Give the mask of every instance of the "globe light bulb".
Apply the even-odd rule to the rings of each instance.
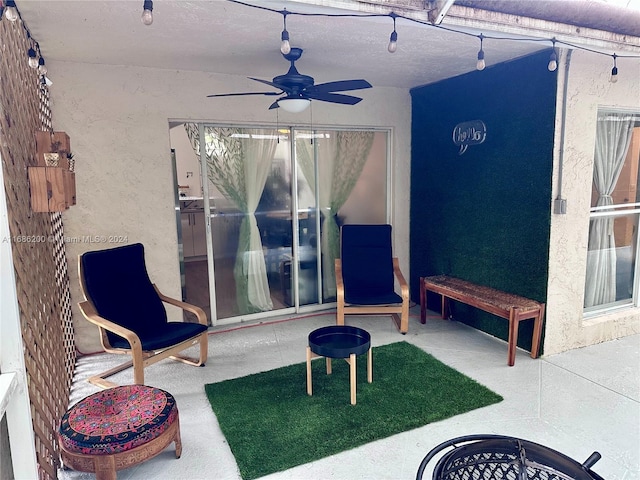
[[[151,0],[144,0],[143,7],[143,12],[141,18],[142,23],[147,26],[152,24],[153,22],[153,16],[152,12],[153,8],[153,1]]]
[[[34,69],[39,67],[38,66],[38,59],[35,50],[31,47],[28,51],[28,63],[29,67]]]
[[[46,74],[48,70],[45,64],[45,61],[43,57],[40,57],[38,61],[38,71],[40,75],[44,75]]]
[[[476,69],[480,71],[484,70],[486,66],[486,64],[484,58],[484,51],[481,49],[478,53],[477,60]]]
[[[610,82],[612,83],[616,83],[618,79],[618,70],[616,66],[615,65],[612,69],[611,73]]]
[[[153,15],[151,10],[145,9],[142,14],[141,19],[142,23],[147,26],[152,24],[153,22]]]
[[[289,33],[287,30],[286,22],[286,18],[288,13],[285,7],[283,11],[283,29],[281,33],[281,43],[280,50],[283,55],[289,54],[291,50]]]
[[[290,53],[291,49],[290,43],[289,40],[289,34],[287,30],[286,29],[282,31],[281,38],[281,43],[280,50],[282,54],[286,55]]]
[[[555,52],[553,52],[550,57],[550,59],[548,65],[548,70],[552,72],[556,70],[557,68],[557,57]]]
[[[394,29],[390,36],[390,40],[388,46],[388,53],[392,53],[396,52],[397,48],[397,33]]]
[[[16,7],[15,0],[8,0],[5,2],[5,6],[4,15],[7,20],[11,22],[15,22],[19,17],[19,14]]]

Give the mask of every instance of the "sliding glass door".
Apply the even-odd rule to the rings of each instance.
[[[181,155],[197,157],[202,183],[202,202],[206,217],[206,257],[184,258],[185,262],[199,261],[208,273],[208,282],[188,275],[195,268],[185,268],[185,300],[203,298],[193,292],[208,288],[209,305],[207,309],[213,324],[221,324],[291,312],[310,310],[331,306],[335,299],[334,261],[339,252],[339,227],[345,223],[387,223],[387,183],[388,132],[380,131],[279,128],[227,127],[204,124],[183,124],[182,128],[192,151],[180,152],[174,143],[181,132],[172,133],[172,143],[179,165]],[[185,182],[178,178],[178,186]]]

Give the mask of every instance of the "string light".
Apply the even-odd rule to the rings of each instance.
[[[388,15],[391,16],[393,20],[393,30],[390,36],[390,40],[387,48],[389,53],[393,53],[396,52],[397,48],[397,40],[398,36],[396,30],[396,21],[397,15],[393,12]]]
[[[28,65],[31,69],[38,70],[38,75],[40,76],[39,83],[43,91],[47,88],[52,85],[51,80],[46,77],[47,69],[44,58],[41,53],[39,43],[33,39],[23,20],[20,24],[24,31],[29,45],[27,52],[28,60]],[[14,0],[5,0],[4,3],[0,0],[0,20],[4,19],[13,22],[22,18]]]
[[[289,34],[286,28],[286,17],[288,13],[285,8],[282,13],[283,15],[283,30],[281,34],[281,43],[280,50],[282,54],[286,55],[290,53],[291,49],[289,38]]]
[[[143,7],[143,12],[141,18],[141,20],[143,24],[148,26],[152,24],[153,22],[153,1],[151,0],[144,0]]]
[[[38,60],[37,55],[35,50],[32,46],[28,51],[28,64],[30,68],[34,69],[38,68]]]
[[[485,57],[483,49],[483,39],[485,38],[483,34],[481,33],[478,37],[480,40],[480,50],[478,51],[477,58],[476,69],[480,71],[484,70],[486,66],[486,64],[484,58]]]
[[[227,0],[233,3],[277,13],[282,14],[284,27],[281,36],[281,52],[285,54],[290,53],[289,34],[286,28],[286,15],[293,15],[331,17],[337,16],[342,17],[391,17],[393,21],[393,28],[388,46],[388,51],[393,54],[397,49],[396,18],[403,18],[409,21],[459,34],[478,37],[480,41],[480,47],[477,57],[476,70],[483,70],[486,66],[483,45],[483,40],[488,37],[494,40],[539,42],[546,41],[552,41],[552,49],[547,67],[549,71],[555,71],[557,67],[557,56],[556,43],[560,43],[572,49],[587,51],[595,54],[611,56],[613,60],[613,67],[611,71],[610,82],[616,84],[618,77],[617,58],[640,58],[638,55],[624,55],[610,54],[570,43],[565,41],[559,41],[554,37],[550,39],[531,38],[525,37],[519,38],[478,35],[431,23],[400,15],[393,12],[386,14],[327,14],[291,12],[286,10],[275,10],[267,7],[248,4],[237,0]],[[47,70],[37,42],[28,49],[28,63],[31,68],[46,72]],[[14,0],[4,0],[4,9],[0,8],[1,17],[13,23],[21,17]],[[151,25],[153,21],[153,0],[144,0],[141,21],[146,25]],[[27,29],[27,37],[31,38],[29,33]],[[26,31],[26,26],[22,26]]]
[[[39,74],[44,76],[47,72],[48,70],[45,64],[45,61],[43,57],[40,57],[38,61],[38,72]]]
[[[552,72],[556,70],[557,68],[557,56],[555,46],[556,38],[555,40],[555,36],[552,40],[552,53],[551,53],[548,65],[548,70]]]
[[[602,55],[611,56],[611,54],[571,43],[566,41],[560,41],[555,38],[519,37],[507,37],[490,35],[486,36],[482,34],[478,35],[468,32],[422,20],[397,14],[393,12],[386,14],[364,14],[352,13],[354,14],[307,13],[277,10],[264,6],[251,4],[238,0],[227,0],[227,1],[248,7],[255,8],[274,13],[285,15],[291,15],[315,17],[367,18],[376,17],[391,17],[394,22],[394,29],[391,34],[388,47],[388,51],[392,53],[397,50],[396,18],[402,18],[411,22],[423,25],[429,28],[435,28],[456,34],[471,36],[479,38],[481,43],[476,68],[479,70],[486,68],[483,46],[483,39],[488,38],[495,40],[507,41],[540,42],[553,42],[553,48],[547,67],[552,71],[557,70],[557,51],[555,47],[556,43],[564,45],[568,48],[576,50],[580,50]],[[617,68],[615,65],[615,58],[640,58],[640,55],[631,55],[616,55],[614,58],[614,70],[612,70],[612,81],[617,81]]]
[[[19,14],[14,0],[6,0],[5,3],[4,17],[9,21],[14,22],[19,18]]]

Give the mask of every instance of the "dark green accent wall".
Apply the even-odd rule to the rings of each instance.
[[[546,297],[551,206],[552,166],[557,75],[546,68],[550,51],[536,54],[412,90],[412,130],[410,224],[410,284],[413,301],[419,301],[419,277],[446,274],[544,302]],[[506,320],[453,301],[451,308],[454,319],[506,340],[508,327]],[[482,144],[469,146],[463,155],[453,141],[453,130],[458,123],[482,119],[486,127],[486,139]],[[518,345],[526,349],[531,347],[532,321],[521,322]],[[429,309],[439,310],[439,297],[429,295]]]

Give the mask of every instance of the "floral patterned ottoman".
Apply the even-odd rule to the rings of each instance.
[[[143,385],[126,385],[107,389],[88,396],[73,406],[63,415],[58,433],[58,437],[63,465],[76,470],[96,473],[97,480],[116,480],[116,471],[133,466],[157,455],[167,447],[171,442],[175,442],[176,458],[181,456],[181,447],[178,410],[174,397],[164,390]]]

